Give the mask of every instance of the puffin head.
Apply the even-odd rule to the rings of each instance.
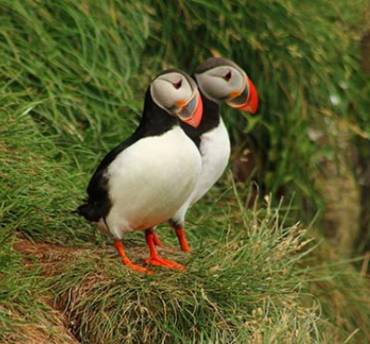
[[[175,69],[169,69],[160,73],[150,84],[150,95],[155,104],[171,115],[176,116],[182,121],[194,127],[198,127],[202,119],[203,105],[202,100],[197,85],[191,77],[182,71]]]
[[[250,113],[256,113],[258,106],[258,95],[255,86],[244,71],[234,62],[224,58],[212,57],[207,60],[197,67],[194,76],[201,91],[206,97],[218,103],[223,101],[232,107]]]

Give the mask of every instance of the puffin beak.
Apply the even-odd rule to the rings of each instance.
[[[202,99],[199,93],[196,93],[196,94],[191,100],[186,103],[182,100],[178,101],[177,105],[180,109],[178,113],[179,118],[184,122],[193,127],[196,128],[198,127],[201,121],[203,112],[203,104]]]
[[[246,88],[241,92],[231,92],[229,99],[227,102],[227,104],[234,108],[247,112],[254,114],[257,112],[259,100],[257,91],[252,81],[247,77],[246,80]]]

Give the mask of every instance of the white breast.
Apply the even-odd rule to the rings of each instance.
[[[206,194],[222,175],[228,163],[230,155],[230,142],[228,132],[221,118],[219,125],[217,127],[201,136],[200,150],[202,159],[202,166],[200,175],[194,190],[188,199],[172,219],[179,223],[183,223],[186,212],[188,208]]]
[[[180,207],[189,197],[194,188],[199,177],[201,166],[201,159],[198,149],[181,128],[177,126],[160,136],[143,138],[119,154],[109,167],[107,173],[109,184],[109,193],[112,203],[112,207],[106,219],[109,228],[115,237],[120,238],[125,231],[142,230],[159,224],[171,218]]]

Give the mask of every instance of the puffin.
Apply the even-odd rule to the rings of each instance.
[[[253,114],[257,112],[258,106],[258,94],[255,86],[243,69],[234,62],[228,59],[219,57],[211,57],[197,67],[193,76],[198,86],[203,102],[203,116],[200,125],[196,128],[188,125],[185,121],[180,125],[185,132],[193,141],[197,146],[201,154],[202,168],[194,190],[175,215],[168,221],[175,231],[182,251],[187,252],[191,251],[187,240],[184,228],[185,218],[187,212],[190,207],[205,195],[221,176],[226,168],[230,157],[230,142],[229,135],[219,110],[221,103],[225,103],[235,109]],[[160,243],[159,238],[155,241]]]
[[[184,270],[183,265],[160,256],[156,248],[158,244],[154,229],[158,224],[169,221],[190,196],[199,178],[201,169],[201,157],[198,148],[180,126],[180,122],[194,128],[198,127],[202,119],[203,105],[200,93],[194,80],[184,72],[176,69],[168,69],[157,75],[147,88],[142,115],[139,125],[132,135],[109,152],[98,165],[88,185],[86,202],[77,208],[77,213],[89,221],[97,223],[100,229],[111,233],[114,239],[114,245],[124,265],[135,271],[147,273],[154,273],[146,266],[135,263],[127,256],[122,239],[124,233],[134,231],[144,231],[150,257],[145,260],[146,264],[173,269]]]

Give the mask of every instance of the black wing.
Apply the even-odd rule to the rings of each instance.
[[[101,218],[105,218],[109,212],[111,206],[111,202],[108,191],[108,180],[106,174],[107,168],[116,157],[120,153],[129,146],[138,140],[135,134],[110,151],[103,159],[98,166],[91,179],[88,185],[87,190],[88,197],[86,202],[77,208],[77,213],[87,219],[87,220],[97,222]]]

